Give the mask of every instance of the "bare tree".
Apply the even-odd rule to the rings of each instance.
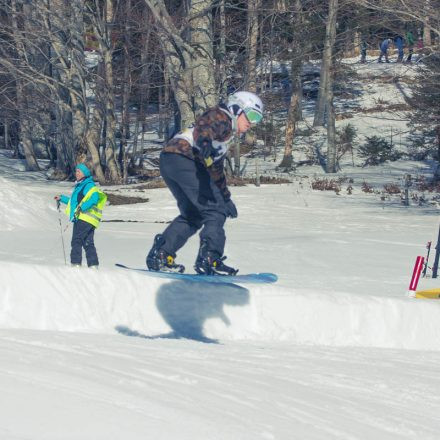
[[[247,74],[246,89],[252,92],[257,92],[257,68],[256,70],[257,60],[258,34],[259,34],[258,12],[261,6],[261,0],[249,0],[247,8],[247,67],[246,72]]]
[[[190,2],[188,9],[178,25],[168,12],[165,2],[161,0],[144,0],[154,15],[160,36],[160,42],[164,55],[166,67],[180,112],[182,125],[186,126],[192,123],[197,115],[203,111],[206,107],[210,107],[216,104],[218,99],[215,77],[213,54],[212,27],[212,11],[214,0],[202,0]]]
[[[99,62],[99,72],[100,78],[97,78],[96,85],[96,96],[97,104],[95,111],[101,112],[101,115],[96,115],[94,120],[96,121],[95,130],[103,129],[104,136],[105,158],[109,180],[112,182],[121,182],[121,176],[115,155],[116,145],[115,141],[116,123],[114,96],[114,88],[113,67],[112,63],[113,55],[113,47],[111,30],[113,26],[114,18],[113,4],[111,0],[105,0],[102,5],[100,1],[96,0],[93,9],[89,9],[90,13],[90,17],[93,25],[99,48],[100,61]],[[88,144],[91,145],[91,137],[88,137]],[[105,123],[103,127],[97,122]]]
[[[97,150],[94,145],[87,143],[88,120],[85,75],[85,66],[83,36],[84,32],[83,9],[83,0],[73,0],[68,6],[61,0],[51,0],[47,4],[47,9],[41,13],[44,18],[42,30],[47,32],[47,37],[50,44],[50,56],[49,61],[52,68],[52,75],[50,76],[53,81],[55,108],[53,113],[57,128],[57,166],[60,172],[66,172],[72,176],[76,162],[83,160],[87,157],[87,150],[90,153],[94,170],[100,181],[104,181]]]
[[[121,87],[122,88],[121,117],[121,139],[120,154],[121,158],[120,163],[122,170],[122,178],[125,184],[127,181],[127,141],[130,137],[130,121],[129,102],[132,85],[131,76],[131,63],[130,50],[131,46],[130,39],[130,28],[131,16],[130,18],[132,4],[131,0],[126,0],[124,10],[123,39],[123,79]]]
[[[219,32],[220,36],[217,50],[218,72],[219,96],[225,100],[227,93],[227,80],[225,60],[226,56],[226,27],[225,4],[225,0],[219,0],[218,16],[219,28]]]
[[[425,18],[423,22],[423,41],[424,45],[429,47],[432,43],[431,38],[431,28],[432,14],[430,10],[431,8],[431,1],[429,0],[424,0],[423,8],[425,12]]]
[[[8,41],[7,45],[0,45],[1,52],[0,65],[12,75],[15,81],[16,107],[26,108],[30,119],[21,113],[18,120],[23,144],[30,162],[33,156],[29,153],[32,143],[25,138],[35,129],[46,130],[48,139],[55,145],[58,177],[73,175],[75,163],[89,158],[99,182],[106,182],[99,152],[101,134],[105,133],[104,142],[108,181],[115,182],[121,181],[115,157],[115,142],[116,120],[115,116],[111,34],[108,30],[112,25],[113,3],[109,0],[103,3],[97,0],[73,0],[69,2],[62,0],[46,0],[33,4],[31,8],[28,2],[3,0],[1,4],[11,25],[3,29],[1,41]],[[99,69],[101,76],[92,80],[86,67],[84,51],[85,20],[93,24],[98,38],[101,60]],[[90,106],[87,96],[87,86],[94,86],[100,104]],[[20,63],[11,53],[11,46],[15,54],[22,53]],[[13,36],[21,32],[20,41]]]
[[[333,59],[333,51],[336,35],[336,23],[338,4],[338,0],[329,0],[328,14],[326,24],[326,29],[323,54],[321,66],[318,98],[315,111],[313,126],[323,126],[325,122],[325,117],[326,107],[328,100],[327,96],[329,85],[329,77]]]
[[[334,173],[337,171],[336,154],[337,151],[336,140],[335,115],[333,103],[333,85],[334,71],[332,55],[336,37],[336,25],[338,9],[338,0],[329,0],[329,9],[328,20],[326,28],[326,33],[324,55],[327,59],[326,66],[328,70],[326,75],[325,98],[326,106],[328,114],[327,123],[327,160],[326,173]]]
[[[33,105],[30,101],[31,97],[31,90],[22,77],[16,77],[16,100],[18,115],[20,122],[20,134],[26,162],[26,169],[30,171],[36,171],[40,170],[33,147],[31,131],[32,123],[30,119],[32,117],[30,112],[26,109]],[[12,35],[15,45],[18,61],[18,65],[25,64],[30,54],[31,48],[27,46],[29,40],[25,37],[28,34],[30,23],[18,18],[22,16],[22,12],[25,14],[30,14],[30,5],[18,5],[17,0],[12,0],[11,5],[11,13]]]
[[[291,52],[292,56],[291,65],[291,71],[290,75],[292,87],[285,132],[285,140],[284,155],[279,167],[288,170],[292,169],[293,163],[293,157],[292,150],[297,121],[300,113],[302,94],[302,86],[301,77],[304,55],[305,57],[304,49],[301,44],[301,40],[303,32],[303,25],[304,25],[302,0],[295,0],[294,4],[292,22],[293,22]]]

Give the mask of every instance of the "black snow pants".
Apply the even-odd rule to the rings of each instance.
[[[201,228],[200,241],[207,241],[207,250],[223,255],[226,238],[224,228],[226,218],[225,203],[219,188],[214,183],[205,167],[201,164],[177,153],[161,153],[160,160],[160,171],[163,178],[176,200],[180,213],[163,232],[165,243],[162,248],[170,254],[175,254],[187,241],[193,235]]]
[[[94,243],[94,237],[95,227],[89,223],[79,219],[73,224],[73,230],[71,244],[71,264],[81,264],[82,260],[82,248],[84,248],[88,266],[95,266],[99,265],[98,257]]]

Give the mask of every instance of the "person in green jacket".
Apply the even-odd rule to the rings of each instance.
[[[414,49],[415,39],[413,34],[412,31],[408,30],[405,36],[408,49],[408,54],[407,58],[405,62],[407,63],[411,63],[412,59],[413,51]]]

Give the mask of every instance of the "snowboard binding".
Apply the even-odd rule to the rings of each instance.
[[[175,263],[175,255],[170,254],[161,248],[166,243],[162,234],[157,234],[154,240],[153,246],[147,256],[146,261],[147,266],[149,270],[155,271],[168,272],[182,273],[185,271],[185,267],[183,265]]]
[[[224,264],[224,260],[228,257],[224,256],[222,257],[216,252],[207,250],[207,243],[202,241],[200,248],[199,253],[194,266],[195,271],[199,274],[204,275],[223,275],[232,276],[238,274],[238,269],[233,268]]]

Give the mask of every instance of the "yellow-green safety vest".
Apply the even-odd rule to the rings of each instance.
[[[99,198],[98,203],[85,212],[81,211],[77,218],[91,224],[96,228],[98,227],[102,218],[102,211],[107,200],[107,196],[105,193],[95,186],[87,192],[83,198],[78,206],[80,206],[89,199],[94,193],[98,193]],[[70,218],[70,198],[66,208],[65,212]]]

